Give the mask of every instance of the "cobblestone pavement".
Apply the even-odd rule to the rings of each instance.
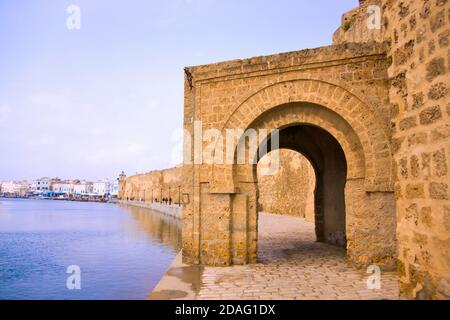
[[[322,243],[315,242],[314,225],[301,218],[261,213],[259,217],[259,263],[252,265],[225,267],[205,267],[202,276],[200,289],[197,293],[197,299],[309,299],[398,299],[398,288],[397,275],[393,272],[382,272],[381,281],[381,290],[368,290],[366,283],[369,276],[364,270],[357,270],[347,264],[344,249]]]

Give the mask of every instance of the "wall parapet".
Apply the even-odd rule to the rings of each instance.
[[[182,207],[177,205],[167,205],[159,203],[148,203],[136,201],[132,201],[120,200],[119,203],[123,205],[128,205],[143,208],[149,209],[175,218],[180,219],[182,218]]]
[[[307,67],[311,68],[318,67],[323,67],[323,64],[337,63],[341,60],[345,60],[366,59],[372,56],[382,56],[386,55],[387,49],[386,43],[370,42],[372,43],[347,43],[289,52],[265,56],[261,56],[244,59],[227,61],[211,64],[187,67],[187,69],[194,79],[195,82],[212,80],[213,79],[231,76],[241,76],[248,73],[277,71],[281,69],[286,69],[300,67]]]

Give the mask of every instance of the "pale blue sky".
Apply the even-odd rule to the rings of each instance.
[[[172,151],[176,143],[170,139],[174,131],[182,127],[183,93],[183,67],[322,46],[331,44],[332,34],[339,26],[342,13],[357,6],[358,0],[122,0],[0,0],[0,180],[17,179],[33,179],[42,176],[95,179],[107,177],[113,178],[123,169],[129,174],[172,166]],[[72,3],[81,8],[81,30],[71,31],[66,28],[67,8]]]

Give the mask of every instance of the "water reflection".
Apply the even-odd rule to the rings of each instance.
[[[147,209],[109,204],[69,202],[65,201],[45,201],[0,199],[0,299],[145,299],[159,281],[179,251],[181,244],[180,222],[176,219]],[[67,275],[66,270],[69,265],[77,265],[81,268],[82,290],[68,290],[66,286]]]
[[[181,220],[161,213],[152,211],[148,209],[125,205],[120,205],[128,211],[129,211],[132,217],[139,222],[146,232],[149,237],[152,241],[156,240],[171,247],[177,251],[181,249]]]

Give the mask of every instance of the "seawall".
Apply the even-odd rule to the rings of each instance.
[[[130,201],[122,200],[118,201],[119,204],[128,205],[150,209],[178,219],[181,219],[182,213],[182,207],[177,205],[167,205],[159,203],[149,203],[137,201]]]

